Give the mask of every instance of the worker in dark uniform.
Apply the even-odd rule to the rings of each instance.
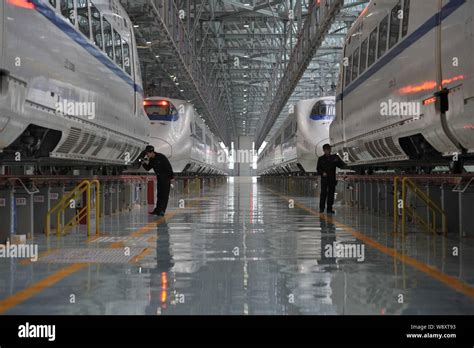
[[[321,183],[320,206],[320,213],[324,213],[326,206],[326,200],[327,202],[327,214],[334,214],[333,207],[336,183],[337,183],[336,176],[336,167],[343,168],[345,167],[345,163],[342,161],[338,155],[331,155],[331,147],[328,143],[323,146],[324,155],[318,158],[317,167],[317,171],[320,176],[321,174]]]
[[[148,214],[164,216],[168,204],[171,182],[174,181],[174,173],[168,158],[164,155],[160,153],[156,153],[153,146],[150,145],[145,148],[144,154],[148,159],[148,163],[144,162],[142,164],[143,168],[148,171],[148,170],[153,169],[157,176],[157,201],[155,209]]]

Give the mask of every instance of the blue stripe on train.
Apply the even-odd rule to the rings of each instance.
[[[336,101],[340,101],[368,79],[412,45],[437,26],[441,21],[445,19],[466,2],[466,0],[451,0],[448,4],[444,6],[441,13],[437,13],[429,19],[416,30],[402,41],[399,45],[396,46],[359,77],[355,82],[351,84],[340,94],[336,96]]]
[[[333,120],[335,116],[333,115],[310,115],[310,119],[313,120],[317,121],[326,120]]]
[[[180,116],[176,115],[148,115],[150,121],[168,121],[173,122],[178,120]]]
[[[28,0],[35,5],[36,10],[49,20],[74,41],[81,46],[104,65],[112,71],[112,72],[123,80],[129,85],[134,88],[135,92],[143,93],[143,88],[135,83],[132,78],[112,62],[103,52],[94,45],[90,43],[68,23],[61,17],[56,14],[56,12],[47,5],[38,0]]]

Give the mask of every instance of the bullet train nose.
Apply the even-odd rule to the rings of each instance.
[[[318,157],[323,155],[324,153],[323,149],[323,145],[329,143],[329,139],[327,138],[325,139],[324,139],[318,143],[317,144],[315,147],[315,152]]]
[[[165,155],[169,158],[171,158],[172,154],[172,147],[166,140],[159,138],[151,136],[150,139],[150,144],[155,147],[155,151],[159,153],[161,153]]]

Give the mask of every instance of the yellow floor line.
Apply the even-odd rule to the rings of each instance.
[[[19,304],[27,300],[47,288],[52,286],[61,280],[86,267],[90,264],[87,263],[75,263],[63,268],[49,276],[24,289],[21,290],[3,300],[0,300],[0,314],[2,314]],[[166,220],[162,217],[154,222],[151,222],[129,236],[135,237],[139,236],[151,230]],[[151,249],[146,248],[130,262],[137,262],[151,252]],[[174,212],[165,215],[166,219],[169,219],[178,213]],[[60,249],[53,249],[44,253],[47,254]],[[123,242],[118,242],[116,243],[112,243],[111,246],[116,245]]]
[[[131,263],[135,263],[139,261],[149,254],[151,253],[152,249],[148,248],[145,248],[141,253],[133,258],[130,262]]]
[[[399,253],[399,252],[380,243],[347,225],[344,224],[337,221],[333,218],[320,213],[308,207],[301,203],[295,201],[295,206],[310,213],[319,217],[329,223],[331,223],[340,228],[344,229],[350,233],[356,238],[362,241],[366,244],[406,264],[411,266],[433,278],[443,283],[453,289],[470,297],[474,297],[474,287],[466,283],[455,277],[449,275],[432,266],[407,255]],[[280,194],[272,190],[266,189],[271,193],[288,201],[290,198]]]
[[[66,267],[65,267],[45,278],[37,282],[31,286],[22,290],[21,290],[5,299],[0,300],[0,315],[7,311],[19,304],[25,301],[44,290],[46,288],[50,287],[68,276],[88,266],[86,263],[75,263],[71,265]]]

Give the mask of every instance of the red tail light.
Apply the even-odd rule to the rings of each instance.
[[[29,9],[35,9],[35,5],[29,1],[27,0],[7,0],[7,3],[13,6]]]

